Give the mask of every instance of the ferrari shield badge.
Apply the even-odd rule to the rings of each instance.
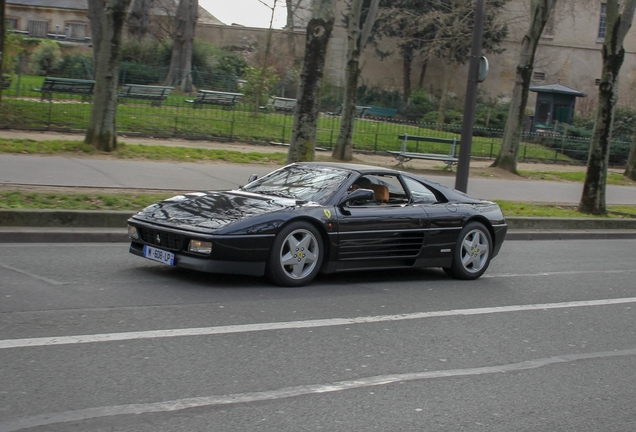
[[[329,219],[331,218],[331,214],[330,210],[326,209],[324,209],[324,212],[325,216]]]

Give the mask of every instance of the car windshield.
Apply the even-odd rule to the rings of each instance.
[[[338,190],[351,174],[349,171],[328,167],[321,167],[298,165],[290,165],[267,175],[243,187],[242,190],[262,194],[311,202],[324,203]]]

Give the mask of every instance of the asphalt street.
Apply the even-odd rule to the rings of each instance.
[[[636,417],[634,375],[636,364],[636,292],[633,254],[636,240],[508,242],[485,275],[477,281],[457,281],[446,277],[440,270],[363,272],[322,276],[304,289],[275,288],[260,278],[211,275],[169,267],[130,255],[124,244],[0,244],[0,432],[20,431],[147,432],[449,431],[494,432],[526,431],[631,432]]]
[[[111,188],[141,188],[191,191],[208,190],[224,190],[234,188],[245,183],[251,174],[264,175],[274,168],[255,165],[246,166],[233,164],[120,161],[86,158],[9,155],[0,155],[0,183],[9,184],[100,187]],[[582,190],[582,183],[491,179],[470,178],[468,184],[468,194],[482,199],[533,202],[575,203],[580,201]],[[608,185],[606,204],[636,204],[636,187]],[[454,188],[455,176],[426,176],[428,178]]]

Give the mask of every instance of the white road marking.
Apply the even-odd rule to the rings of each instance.
[[[178,411],[195,408],[283,399],[305,395],[314,395],[391,384],[399,382],[454,377],[464,377],[489,374],[513,372],[539,368],[555,364],[576,362],[581,360],[607,358],[636,355],[636,348],[616,351],[566,355],[532,360],[505,365],[439,371],[384,375],[330,383],[290,387],[267,391],[191,398],[143,404],[135,404],[89,408],[79,410],[44,414],[16,419],[0,424],[0,432],[12,432],[42,426],[89,420],[99,418],[127,415],[135,415]]]
[[[0,264],[0,267],[2,267],[15,272],[34,278],[43,281],[52,285],[64,285],[64,283],[53,280],[45,277],[39,276],[28,271],[17,268],[3,264]]]
[[[570,275],[593,274],[615,274],[632,273],[636,273],[636,269],[629,269],[627,270],[591,270],[587,271],[583,270],[563,271],[555,272],[546,272],[526,274],[515,274],[511,273],[507,274],[506,273],[489,275],[484,275],[480,278],[503,278],[526,277],[538,277],[551,276]]]
[[[522,305],[426,312],[406,314],[345,318],[251,324],[211,327],[160,330],[84,335],[0,340],[0,349],[32,347],[133,340],[156,338],[201,336],[274,330],[296,329],[338,326],[431,318],[436,317],[442,317],[476,315],[554,309],[613,305],[629,303],[636,303],[636,297],[623,298],[555,303]]]

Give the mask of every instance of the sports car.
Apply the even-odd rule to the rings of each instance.
[[[498,204],[473,198],[461,192],[409,173],[393,169],[354,164],[313,162],[291,164],[258,178],[251,176],[248,183],[234,190],[186,193],[151,205],[128,219],[130,253],[168,265],[208,272],[266,276],[272,283],[284,286],[302,286],[312,281],[319,272],[328,273],[374,269],[441,267],[447,275],[459,279],[477,279],[486,271],[490,262],[499,252],[507,232],[505,219]]]

